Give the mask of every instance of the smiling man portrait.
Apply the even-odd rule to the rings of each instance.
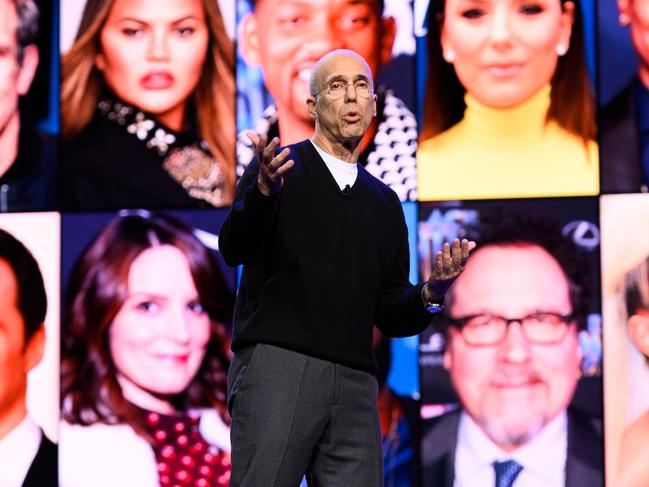
[[[586,325],[586,281],[590,276],[576,246],[545,220],[496,213],[485,216],[475,231],[480,246],[447,296],[445,310],[441,319],[446,340],[443,362],[462,407],[431,420],[422,442],[423,485],[446,487],[475,486],[518,487],[574,487],[603,485],[603,448],[600,421],[571,405],[581,372],[582,355],[578,334]]]
[[[349,49],[355,51],[366,61],[373,78],[377,78],[383,67],[392,61],[393,49],[398,28],[397,19],[384,12],[386,2],[382,0],[249,0],[252,11],[244,16],[240,23],[238,48],[247,65],[261,68],[264,85],[273,98],[274,103],[266,108],[262,116],[251,129],[259,135],[266,135],[269,140],[278,135],[282,145],[294,144],[310,136],[314,128],[314,119],[310,116],[304,101],[310,95],[309,84],[311,69],[317,60],[328,52],[337,49]],[[417,148],[417,128],[415,116],[406,105],[392,90],[378,85],[373,91],[377,96],[377,115],[367,128],[361,141],[358,162],[397,193],[402,201],[416,199],[415,152]],[[253,145],[243,129],[239,134],[237,144],[237,172],[240,177],[254,155]]]
[[[27,410],[28,373],[42,360],[46,340],[44,323],[47,309],[47,298],[42,275],[37,261],[23,243],[4,230],[0,229],[0,486],[38,487],[57,484],[57,447],[34,421]]]

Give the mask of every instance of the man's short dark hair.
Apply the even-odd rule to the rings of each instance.
[[[568,237],[563,236],[560,227],[555,223],[540,217],[506,212],[500,208],[493,210],[487,210],[480,213],[479,222],[466,227],[466,238],[476,241],[477,245],[477,251],[488,246],[517,245],[534,245],[540,247],[550,254],[557,262],[566,276],[568,283],[570,300],[575,318],[579,329],[587,329],[588,301],[591,291],[589,284],[591,278],[590,267],[585,251],[581,249]],[[449,318],[448,314],[453,302],[453,286],[446,295],[446,305],[444,315]]]
[[[35,44],[38,32],[38,28],[39,10],[37,5],[34,0],[11,0],[15,7],[17,16],[16,39],[18,48],[17,57],[18,63],[21,64],[24,57],[25,48],[30,45]]]
[[[47,300],[42,276],[38,264],[32,255],[20,241],[4,230],[0,229],[0,259],[5,260],[13,272],[17,287],[17,308],[23,318],[25,331],[25,344],[36,333],[44,321],[47,307]]]

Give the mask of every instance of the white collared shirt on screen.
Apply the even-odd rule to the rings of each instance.
[[[495,475],[492,462],[512,459],[524,467],[514,483],[514,487],[563,487],[565,483],[565,468],[567,453],[567,415],[564,411],[551,421],[525,445],[510,453],[503,451],[486,435],[467,413],[462,412],[459,423],[455,464],[455,478],[454,487],[495,486]]]
[[[4,437],[0,441],[0,486],[5,487],[19,487],[21,486],[38,451],[42,437],[42,433],[39,427],[27,416],[23,420],[23,421]]]

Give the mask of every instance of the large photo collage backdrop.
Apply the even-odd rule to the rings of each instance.
[[[239,270],[227,267],[218,251],[218,231],[232,203],[236,185],[254,156],[249,131],[291,144],[311,137],[315,124],[306,109],[311,65],[331,49],[353,49],[367,60],[375,80],[378,113],[362,140],[359,163],[399,195],[409,229],[411,282],[428,279],[433,255],[455,237],[474,239],[478,247],[429,328],[419,336],[391,339],[374,330],[386,486],[646,486],[649,480],[649,194],[649,0],[35,0],[0,0],[0,486],[228,486],[230,466],[226,375],[232,355],[229,345]]]

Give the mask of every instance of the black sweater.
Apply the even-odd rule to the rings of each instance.
[[[75,139],[62,145],[61,204],[64,211],[84,211],[111,210],[125,208],[145,208],[149,209],[211,207],[207,202],[191,197],[183,187],[171,177],[162,165],[166,156],[161,156],[155,149],[147,146],[148,142],[127,131],[126,127],[97,113],[92,121]],[[172,133],[177,138],[174,147],[183,147],[189,145],[188,137],[164,127],[164,133]],[[161,126],[157,125],[148,131],[153,135]]]
[[[285,175],[283,189],[276,195],[267,198],[257,188],[258,163],[253,159],[238,185],[233,206],[220,231],[219,246],[225,261],[230,265],[243,264],[243,273],[235,307],[232,349],[236,352],[244,347],[258,343],[271,344],[375,374],[375,365],[372,352],[372,327],[375,323],[387,336],[406,336],[421,332],[431,320],[420,299],[421,285],[413,286],[408,282],[409,262],[407,230],[400,201],[394,192],[359,165],[357,180],[347,194],[343,193],[309,140],[290,146],[295,166]]]
[[[23,123],[20,133],[17,159],[11,164],[6,172],[0,176],[0,212],[52,211],[58,209],[57,200],[57,192],[58,152],[56,138],[51,135],[36,130]]]

